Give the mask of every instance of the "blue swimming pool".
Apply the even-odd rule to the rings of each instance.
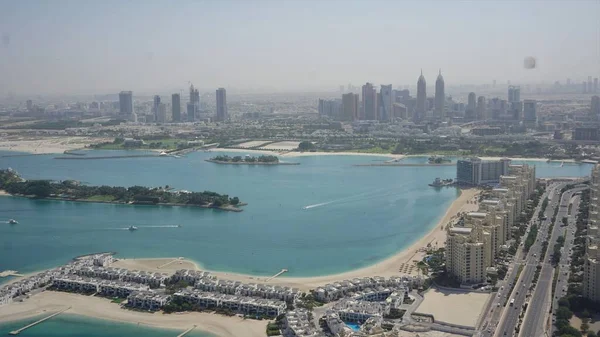
[[[354,331],[359,331],[360,329],[360,325],[355,323],[346,323],[346,325],[352,329]]]

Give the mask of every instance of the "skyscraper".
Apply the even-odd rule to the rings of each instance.
[[[475,111],[476,113],[476,95],[473,91],[468,94],[468,102],[465,114],[466,119],[473,120],[476,118]]]
[[[33,109],[33,104],[32,100],[28,100],[27,99],[26,104],[27,109],[30,113]]]
[[[366,84],[362,86],[362,100],[361,119],[366,120],[377,120],[377,96],[376,89],[374,88],[372,83],[367,82]]]
[[[584,94],[588,92],[587,84],[584,80],[582,83],[582,93],[584,93]]]
[[[592,76],[588,76],[587,89],[587,91],[591,93],[592,91],[593,93],[593,87]]]
[[[519,102],[520,100],[520,87],[518,86],[509,86],[508,89],[508,102],[510,103],[515,102]]]
[[[172,121],[175,122],[181,122],[181,109],[180,94],[174,93],[176,94],[172,94]]]
[[[379,99],[378,105],[379,111],[379,120],[384,121],[388,121],[395,117],[392,110],[393,108],[394,99],[392,91],[392,84],[388,85],[381,85],[380,94],[378,95]]]
[[[598,96],[593,96],[591,99],[591,104],[590,115],[593,120],[599,120],[600,118],[600,97]]]
[[[415,113],[415,120],[419,120],[423,119],[426,111],[426,82],[421,69],[421,74],[418,79],[417,86],[417,97]]]
[[[441,118],[445,117],[444,113],[445,101],[445,89],[444,80],[441,74],[441,68],[439,74],[436,80],[435,87],[435,104],[434,116],[437,118]]]
[[[531,127],[535,127],[535,125],[537,121],[537,101],[533,100],[525,100],[523,103],[523,122],[526,126]]]
[[[157,107],[157,110],[155,122],[160,123],[166,123],[168,120],[167,113],[166,104],[162,103],[159,103]]]
[[[487,119],[486,106],[486,101],[484,96],[479,96],[477,100],[476,117],[477,120],[483,120]]]
[[[228,119],[228,115],[226,97],[226,90],[223,88],[218,88],[216,91],[216,120],[219,121],[224,121]]]
[[[598,93],[599,92],[598,79],[599,78],[594,78],[593,87],[593,91],[594,93]]]
[[[121,91],[119,94],[119,100],[120,114],[126,115],[130,115],[133,114],[133,108],[132,91]]]
[[[359,95],[352,93],[349,93],[342,95],[342,108],[341,119],[345,121],[350,121],[357,120],[359,116]]]
[[[161,103],[161,100],[159,95],[155,95],[154,97],[153,104],[153,108],[152,110],[154,114],[154,121],[158,122],[159,118],[159,107]]]
[[[189,102],[187,106],[187,120],[190,121],[195,121],[196,118],[199,112],[200,103],[199,90],[194,88],[193,83],[190,87],[190,95]]]

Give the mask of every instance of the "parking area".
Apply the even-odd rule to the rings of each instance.
[[[432,314],[436,321],[440,321],[448,323],[474,327],[488,299],[491,295],[490,293],[470,292],[465,292],[458,290],[454,290],[431,288],[424,293],[424,300],[415,312]]]

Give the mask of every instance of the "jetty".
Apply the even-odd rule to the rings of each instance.
[[[22,277],[25,275],[20,274],[16,271],[12,270],[8,270],[0,272],[0,277],[6,277],[13,276],[18,277]]]
[[[90,157],[84,156],[68,156],[54,157],[54,159],[65,160],[91,160],[110,159],[133,158],[144,158],[157,157],[161,157],[158,153],[156,154],[150,154],[128,155],[122,155],[100,156],[94,156]]]
[[[70,309],[70,305],[69,307],[58,312],[52,314],[46,317],[27,325],[17,330],[12,331],[8,334],[10,335],[17,335],[19,334],[23,331],[27,329],[43,322],[64,312]]]
[[[265,280],[265,282],[269,282],[271,280],[279,276],[288,271],[287,269],[282,269],[281,271]]]
[[[179,257],[179,258],[174,259],[159,266],[157,266],[157,269],[160,269],[177,261],[182,261],[183,259],[183,257]]]
[[[192,327],[183,332],[176,337],[183,337],[185,336],[194,329],[196,328],[196,325],[193,325]]]

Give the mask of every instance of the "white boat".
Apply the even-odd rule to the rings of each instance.
[[[163,151],[161,152],[160,152],[159,156],[166,156],[169,154],[167,152]]]
[[[131,226],[127,229],[129,229],[129,231],[134,231],[138,229],[139,228],[135,226]]]
[[[9,219],[8,223],[11,224],[19,224],[17,223],[19,222],[14,219]]]

